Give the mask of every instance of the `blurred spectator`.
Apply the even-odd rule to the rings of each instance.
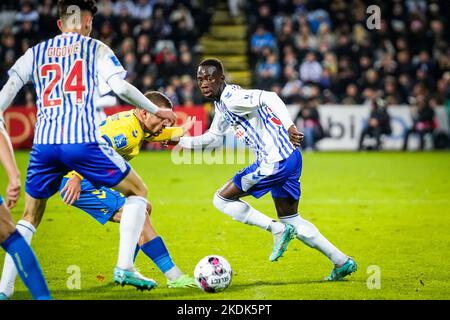
[[[150,19],[152,15],[153,11],[153,1],[147,0],[138,0],[136,4],[135,4],[132,12],[132,16],[136,19],[141,20]]]
[[[16,19],[15,17],[16,23],[28,22],[35,23],[39,20],[39,14],[35,8],[33,7],[32,3],[26,1],[22,4],[20,12],[16,13]]]
[[[178,95],[180,99],[180,104],[188,106],[198,105],[202,103],[202,99],[199,89],[198,91],[196,85],[190,75],[185,75],[180,78],[181,83],[181,87],[178,91]]]
[[[417,109],[413,109],[413,126],[406,131],[404,138],[403,151],[406,151],[408,148],[408,144],[409,136],[413,133],[419,135],[420,144],[419,145],[420,150],[424,150],[424,142],[425,144],[424,136],[427,134],[432,134],[435,128],[435,124],[434,119],[435,113],[433,109],[430,105],[428,99],[423,95],[419,95],[417,98]]]
[[[296,118],[296,122],[300,129],[304,134],[304,147],[306,151],[312,151],[316,149],[316,143],[325,136],[323,128],[320,122],[320,117],[317,108],[319,105],[320,101],[317,97],[313,96],[308,100],[303,108],[299,112]]]
[[[371,105],[371,111],[367,123],[361,133],[358,150],[364,150],[364,141],[367,136],[377,139],[376,140],[375,150],[381,150],[381,139],[382,135],[390,135],[392,132],[390,121],[390,117],[386,103],[380,99],[373,99]]]
[[[117,0],[114,5],[113,8],[113,13],[116,17],[117,16],[124,14],[124,12],[128,12],[126,13],[131,14],[135,11],[134,10],[135,7],[133,1],[127,0]]]
[[[305,61],[301,64],[300,69],[300,79],[305,83],[314,83],[316,84],[320,82],[322,73],[322,67],[320,63],[316,60],[316,56],[313,52],[309,52],[306,56]]]
[[[273,50],[276,49],[276,44],[274,36],[269,32],[266,29],[263,25],[258,25],[254,34],[252,35],[251,40],[251,48],[252,52],[258,56],[261,54],[264,48],[269,48]]]
[[[346,89],[346,96],[343,98],[342,103],[345,105],[357,105],[362,103],[362,100],[360,96],[358,91],[358,87],[354,84],[349,84]]]
[[[275,54],[270,54],[264,62],[260,64],[257,71],[258,79],[258,85],[261,89],[266,90],[270,90],[270,87],[275,84],[278,80],[280,76],[281,72],[281,67]]]
[[[301,100],[302,94],[301,87],[302,89],[302,82],[298,78],[298,74],[295,69],[291,66],[287,66],[284,70],[284,76],[287,80],[283,87],[282,86],[281,95],[284,101],[289,104],[297,103]]]

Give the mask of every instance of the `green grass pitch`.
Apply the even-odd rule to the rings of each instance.
[[[196,289],[167,289],[164,277],[144,254],[138,255],[137,266],[143,274],[158,281],[160,287],[148,292],[140,292],[130,287],[115,287],[112,282],[112,271],[117,259],[119,235],[117,224],[100,225],[84,212],[65,206],[57,195],[49,201],[46,213],[32,243],[55,299],[296,299],[450,299],[450,153],[308,153],[303,155],[302,194],[300,209],[301,214],[316,225],[326,237],[346,253],[354,257],[359,265],[359,270],[346,281],[330,283],[321,280],[330,273],[332,266],[324,256],[296,240],[291,243],[284,257],[277,262],[271,264],[268,258],[272,248],[272,238],[269,233],[236,222],[213,207],[212,196],[242,165],[176,165],[170,161],[170,152],[144,153],[131,162],[150,188],[149,198],[153,205],[153,224],[164,239],[176,263],[186,272],[192,274],[195,264],[205,255],[218,254],[227,258],[233,267],[234,277],[231,285],[225,292],[208,294]],[[81,289],[70,290],[67,286],[69,266],[78,266],[81,271]],[[276,217],[271,199],[268,195],[259,200],[247,199],[255,207],[270,216]],[[367,283],[372,275],[370,265],[380,269],[380,289],[369,289]],[[30,299],[30,295],[18,279],[14,299]],[[17,157],[24,179],[28,158],[28,152],[18,152]],[[24,204],[23,197],[13,212],[14,220],[20,219]],[[6,179],[3,169],[0,175],[0,190],[4,194]],[[5,258],[0,254],[0,265]]]

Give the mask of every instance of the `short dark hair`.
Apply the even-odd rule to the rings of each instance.
[[[79,7],[81,11],[89,11],[94,16],[97,12],[98,10],[96,0],[59,0],[58,3],[58,7],[59,17],[62,17],[68,14],[68,8],[71,6],[77,6]]]
[[[159,107],[164,107],[169,109],[173,109],[173,105],[171,101],[167,96],[162,93],[158,91],[149,91],[144,94],[147,99],[148,99]]]
[[[224,72],[224,68],[222,63],[219,59],[213,58],[209,58],[204,60],[198,65],[201,66],[211,66],[215,67],[222,75]]]

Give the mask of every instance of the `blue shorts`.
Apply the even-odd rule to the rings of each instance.
[[[0,194],[0,207],[4,202],[4,200],[2,196]]]
[[[273,198],[292,198],[298,201],[301,195],[300,182],[300,178],[302,170],[302,158],[300,150],[297,147],[287,159],[276,163],[268,164],[257,161],[248,167],[242,170],[233,177],[233,181],[239,189],[257,198],[261,197],[270,191]]]
[[[30,153],[30,158],[27,173],[25,187],[26,192],[35,199],[47,199],[59,190],[62,178],[70,171],[74,170],[87,179],[95,186],[100,187],[104,186],[109,187],[113,187],[119,184],[126,176],[129,172],[131,168],[129,164],[106,143],[66,144],[51,145],[37,144],[34,145]]]
[[[87,179],[83,179],[81,183],[81,192],[79,200],[74,203],[74,206],[86,212],[101,224],[104,224],[109,221],[114,214],[125,204],[126,198],[119,192],[109,188],[104,187],[98,188],[94,187]],[[69,179],[70,178],[64,177],[60,186],[60,191],[66,184]],[[61,195],[63,198],[64,194]]]

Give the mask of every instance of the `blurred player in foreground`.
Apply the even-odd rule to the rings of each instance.
[[[245,90],[236,85],[228,85],[225,81],[224,70],[221,61],[214,59],[205,59],[199,66],[197,75],[198,85],[204,97],[214,101],[215,115],[209,131],[198,137],[183,137],[179,139],[179,145],[184,148],[194,148],[221,144],[223,136],[230,126],[237,137],[246,143],[255,153],[256,162],[239,172],[215,194],[213,202],[217,209],[230,216],[235,220],[250,225],[272,232],[274,239],[274,247],[269,259],[275,261],[282,256],[290,241],[296,236],[307,245],[320,251],[332,261],[334,267],[327,280],[339,280],[355,271],[357,266],[354,260],[341,252],[325,238],[313,224],[300,217],[298,210],[300,194],[300,177],[302,169],[302,157],[299,147],[304,137],[295,127],[284,103],[275,93],[261,90]],[[240,198],[250,195],[258,199],[270,190],[280,222],[274,220],[253,208]]]
[[[181,127],[166,127],[166,122],[142,109],[134,109],[129,111],[122,112],[109,116],[100,126],[100,133],[107,143],[125,159],[130,160],[139,154],[143,141],[154,142],[161,142],[180,137],[192,127],[195,119],[188,118],[185,124]],[[126,199],[124,195],[110,188],[104,187],[98,188],[73,170],[61,181],[60,192],[64,202],[69,205],[73,205],[89,214],[99,223],[104,224],[108,222],[120,222],[123,209]],[[156,232],[151,224],[150,215],[152,210],[150,202],[147,207],[147,215],[141,235],[135,253],[135,258],[140,250],[150,258],[167,278],[167,285],[171,288],[184,288],[195,287],[195,280],[182,272],[174,263],[163,240]],[[166,96],[155,91],[144,94],[148,99],[161,108],[167,108],[172,109],[172,104]],[[16,274],[12,273],[10,277],[2,279],[1,295],[10,299],[13,294]]]
[[[0,112],[6,109],[12,102],[20,89],[31,79],[36,91],[37,119],[25,186],[26,191],[25,210],[22,219],[18,224],[19,230],[29,243],[43,216],[48,198],[58,192],[63,178],[70,171],[75,170],[97,187],[107,186],[115,189],[127,197],[121,217],[119,251],[117,263],[113,273],[114,282],[143,289],[153,289],[156,283],[140,274],[134,267],[134,252],[146,219],[147,199],[148,190],[143,181],[125,160],[100,137],[96,102],[99,96],[99,83],[104,82],[124,101],[174,123],[176,116],[172,110],[159,108],[145,97],[139,90],[124,80],[127,73],[111,49],[101,42],[89,37],[92,29],[93,17],[97,11],[96,0],[60,0],[58,4],[59,18],[57,24],[62,33],[29,49],[9,71],[9,79],[0,93]],[[2,278],[10,279],[15,267],[8,254],[3,267]],[[0,293],[3,289],[3,281],[0,281]]]
[[[43,300],[50,300],[51,296],[38,261],[32,249],[16,228],[13,222],[9,209],[15,207],[20,195],[20,174],[15,161],[13,150],[10,140],[5,127],[0,113],[0,160],[7,172],[9,179],[7,190],[7,200],[6,205],[0,194],[0,246],[13,258],[15,265],[19,271],[20,276],[32,295],[34,299]],[[0,300],[5,300],[7,297],[0,292]]]

